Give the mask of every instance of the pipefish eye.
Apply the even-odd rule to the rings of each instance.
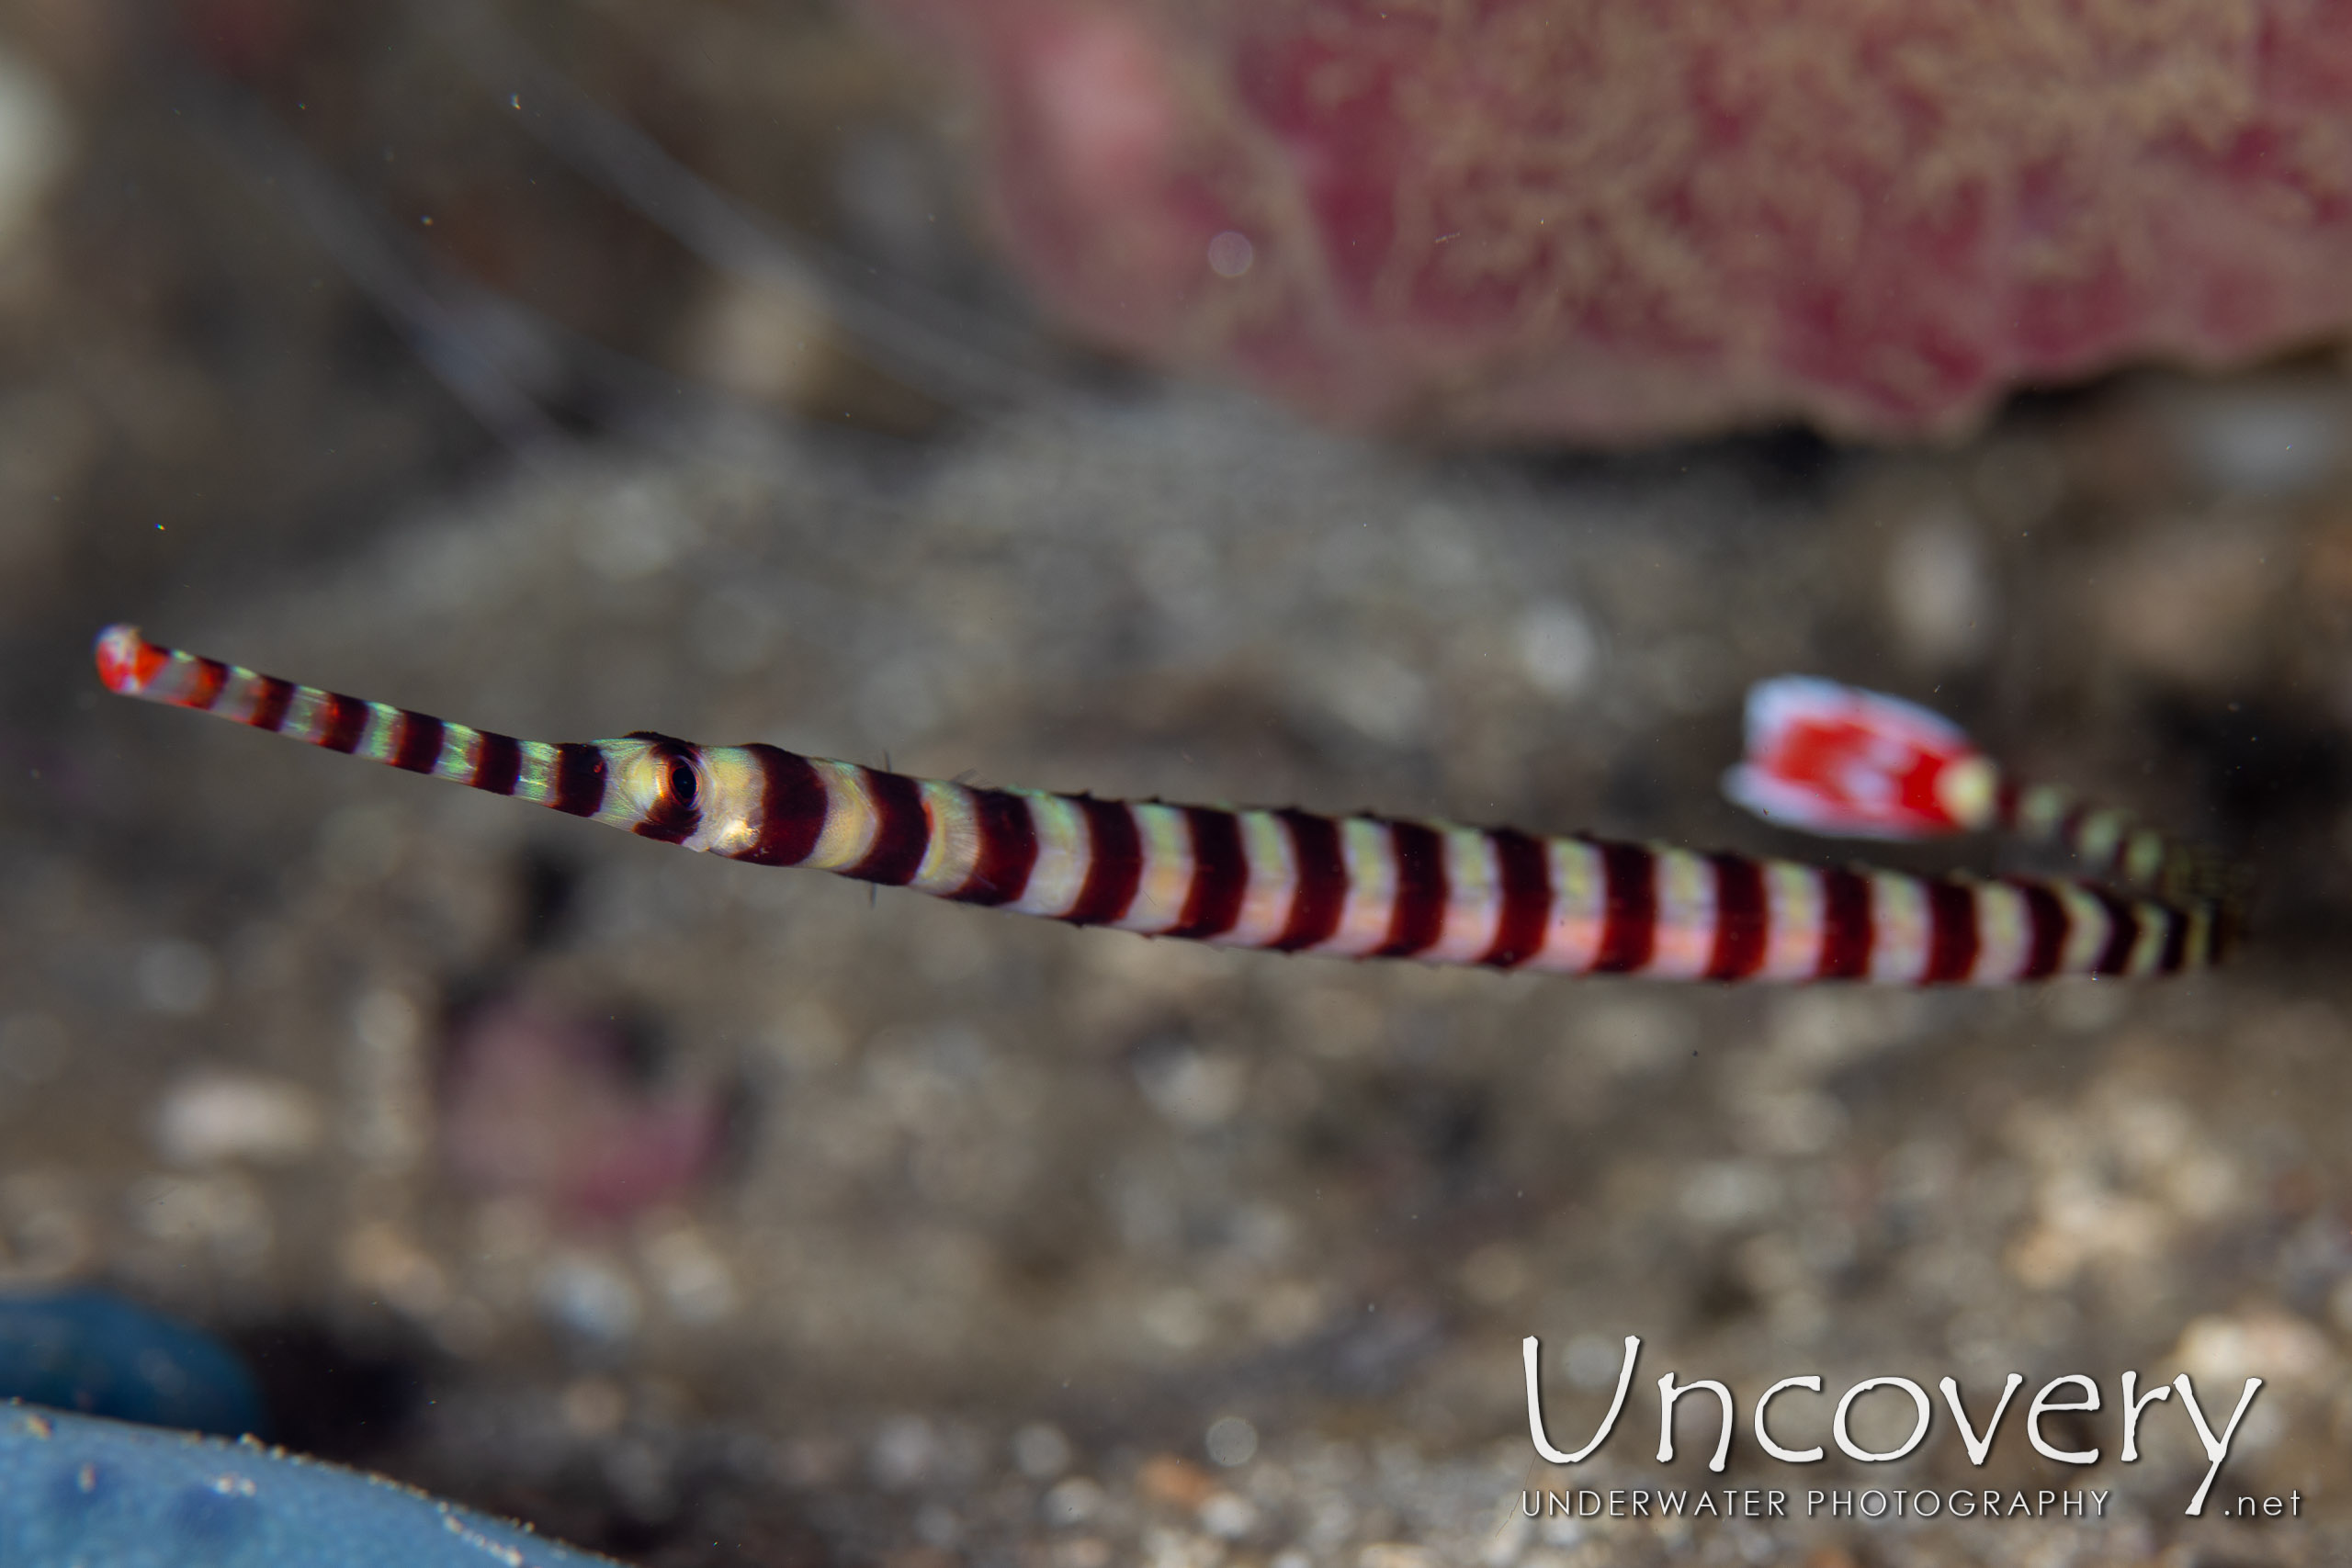
[[[681,761],[673,761],[669,767],[666,783],[668,794],[673,803],[682,807],[694,806],[698,785],[696,774],[690,766]]]

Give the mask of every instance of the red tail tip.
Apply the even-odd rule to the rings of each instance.
[[[1781,677],[1752,687],[1747,708],[1747,760],[1725,777],[1725,791],[1735,802],[1761,816],[1811,831],[1831,835],[1905,839],[1932,837],[1987,826],[1994,815],[1998,780],[1993,765],[1950,720],[1907,702],[1812,677]]]
[[[94,651],[97,671],[104,684],[111,691],[127,695],[139,695],[169,659],[168,651],[145,641],[136,627],[124,623],[107,626],[97,637]]]

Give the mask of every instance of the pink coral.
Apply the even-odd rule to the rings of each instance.
[[[994,199],[1012,250],[1052,305],[1095,335],[1158,361],[1228,370],[1337,423],[1477,438],[1637,439],[1796,415],[1838,432],[1894,436],[1962,428],[2005,389],[2152,356],[2211,366],[2338,333],[2352,322],[2352,0],[873,0],[936,42],[978,87],[988,112]]]

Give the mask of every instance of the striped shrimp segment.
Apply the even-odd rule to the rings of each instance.
[[[2234,870],[2200,846],[2182,844],[2122,810],[2088,805],[2063,787],[2042,784],[2022,787],[2004,780],[1997,783],[1989,824],[2026,841],[2046,845],[2073,858],[2086,879],[2152,893],[2165,901],[2185,905],[2210,902],[2225,908],[2243,896]]]
[[[681,847],[765,865],[802,866],[1050,919],[1253,949],[1566,973],[1734,981],[2003,984],[2071,975],[2147,976],[2204,966],[2216,958],[2221,926],[2212,905],[2165,896],[2180,857],[2129,823],[2086,829],[2097,818],[2046,792],[1985,794],[1983,813],[2066,841],[2139,890],[2121,895],[2093,880],[1942,878],[1393,818],[1119,801],[925,780],[758,745],[705,747],[650,732],[582,744],[525,741],[284,681],[147,642],[130,627],[102,633],[96,651],[101,678],[116,693],[220,715],[316,745],[581,816]],[[1901,809],[1917,818],[1950,797],[1974,802],[1990,775],[1962,755],[1962,793],[1912,780]],[[1802,779],[1768,781],[1774,800],[1805,807]]]
[[[2209,963],[2230,934],[2245,888],[2237,870],[2201,848],[2180,844],[2122,811],[2090,806],[2063,788],[2011,781],[1950,721],[1900,700],[1804,676],[1760,682],[1748,696],[1747,760],[1725,778],[1726,794],[1750,810],[1822,833],[1919,840],[1989,828],[2069,855],[2082,870],[2081,877],[2042,886],[1968,885],[1977,907],[1973,917],[1932,904],[1927,979],[1947,979],[1967,969],[1985,978],[2038,979],[2055,974],[2148,975]],[[1973,927],[1978,953],[1966,962],[1958,947]],[[1950,883],[1930,898],[1957,899]]]

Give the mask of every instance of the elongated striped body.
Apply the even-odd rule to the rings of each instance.
[[[2163,888],[2161,894],[2130,896],[2088,880],[1936,878],[1871,869],[1823,869],[1779,860],[1360,816],[1337,818],[1295,809],[1234,809],[985,789],[812,759],[766,745],[707,747],[642,731],[619,739],[560,744],[514,739],[378,703],[360,701],[145,642],[132,627],[111,626],[98,638],[98,671],[112,691],[208,712],[323,747],[625,828],[641,836],[761,864],[808,867],[1023,913],[1238,947],[1671,979],[2001,984],[2069,975],[2143,976],[2201,967],[2216,958],[2222,921],[2214,900]],[[2059,795],[2002,789],[1999,798],[2018,824],[2074,846],[2095,815],[2102,842],[2114,839],[2104,872],[2154,869],[2132,879],[2156,889],[2173,852],[2160,841],[2155,852],[2129,830],[2108,831],[2108,814],[2083,814]]]

